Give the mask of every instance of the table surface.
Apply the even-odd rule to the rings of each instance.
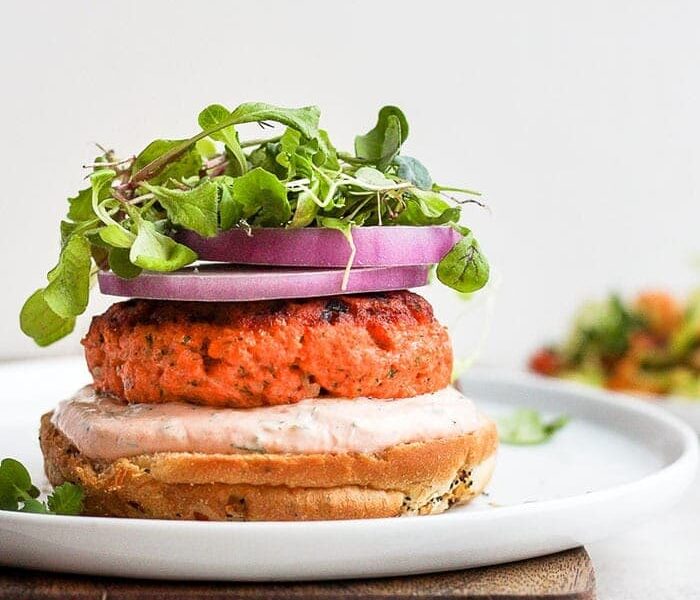
[[[598,596],[601,600],[628,600],[652,597],[656,600],[671,600],[700,599],[700,474],[679,504],[670,510],[626,533],[586,547],[593,561],[596,576]]]
[[[376,600],[405,600],[412,598],[431,600],[438,598],[469,600],[541,600],[555,598],[559,600],[595,600],[595,583],[590,559],[582,547],[553,555],[502,565],[436,574],[363,580],[261,584],[202,582],[165,582],[65,575],[0,568],[0,600],[62,600],[66,598],[77,600],[175,600],[180,598],[210,600]]]

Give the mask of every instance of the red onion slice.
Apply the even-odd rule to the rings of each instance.
[[[198,301],[248,301],[326,296],[350,293],[376,292],[419,287],[427,284],[429,266],[421,265],[351,269],[346,290],[341,290],[344,273],[342,269],[254,267],[223,265],[203,265],[169,273],[145,272],[133,279],[123,279],[111,272],[99,272],[98,279],[101,292],[110,295],[165,300]]]
[[[271,228],[257,228],[248,233],[240,228],[223,232],[212,238],[204,238],[189,230],[177,232],[176,239],[194,250],[202,260],[243,264],[307,267],[347,267],[351,251],[349,244],[339,230],[312,227],[297,229]],[[438,263],[461,237],[449,226],[369,226],[353,228],[352,235],[357,250],[352,267],[364,267],[426,265]]]

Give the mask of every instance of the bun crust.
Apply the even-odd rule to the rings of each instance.
[[[396,445],[376,454],[326,454],[304,455],[250,453],[232,454],[159,453],[120,459],[110,462],[88,460],[51,422],[51,412],[42,416],[40,437],[47,475],[53,486],[68,481],[80,484],[85,492],[85,514],[137,518],[277,521],[370,518],[439,513],[454,505],[467,502],[483,491],[493,471],[498,440],[495,423],[485,420],[481,428],[466,435],[427,442]]]
[[[218,407],[249,407],[292,403],[318,396],[392,398],[407,397],[440,390],[449,384],[452,367],[452,352],[446,329],[435,320],[431,305],[421,297],[408,291],[280,301],[231,303],[134,300],[113,305],[102,315],[95,317],[83,342],[87,362],[97,390],[114,395],[132,403],[186,402]]]

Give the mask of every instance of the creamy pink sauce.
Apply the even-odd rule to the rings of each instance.
[[[112,397],[96,394],[91,386],[86,386],[72,398],[61,403],[53,415],[53,423],[62,432],[89,458],[111,460],[123,457],[162,452],[187,452],[232,454],[246,452],[309,454],[316,453],[375,452],[400,443],[419,442],[461,435],[478,429],[483,421],[472,402],[451,386],[437,392],[404,399],[382,400],[363,398],[348,399],[328,398],[306,400],[296,404],[246,409],[212,408],[180,403],[152,404],[124,404]]]

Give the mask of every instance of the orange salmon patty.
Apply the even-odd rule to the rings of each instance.
[[[293,403],[317,396],[395,398],[407,397],[439,390],[449,385],[452,367],[452,350],[446,330],[434,317],[429,302],[409,291],[392,292],[281,301],[225,303],[132,300],[113,305],[102,315],[94,317],[83,343],[88,364],[96,389],[135,403],[187,402],[218,407],[249,407]]]

